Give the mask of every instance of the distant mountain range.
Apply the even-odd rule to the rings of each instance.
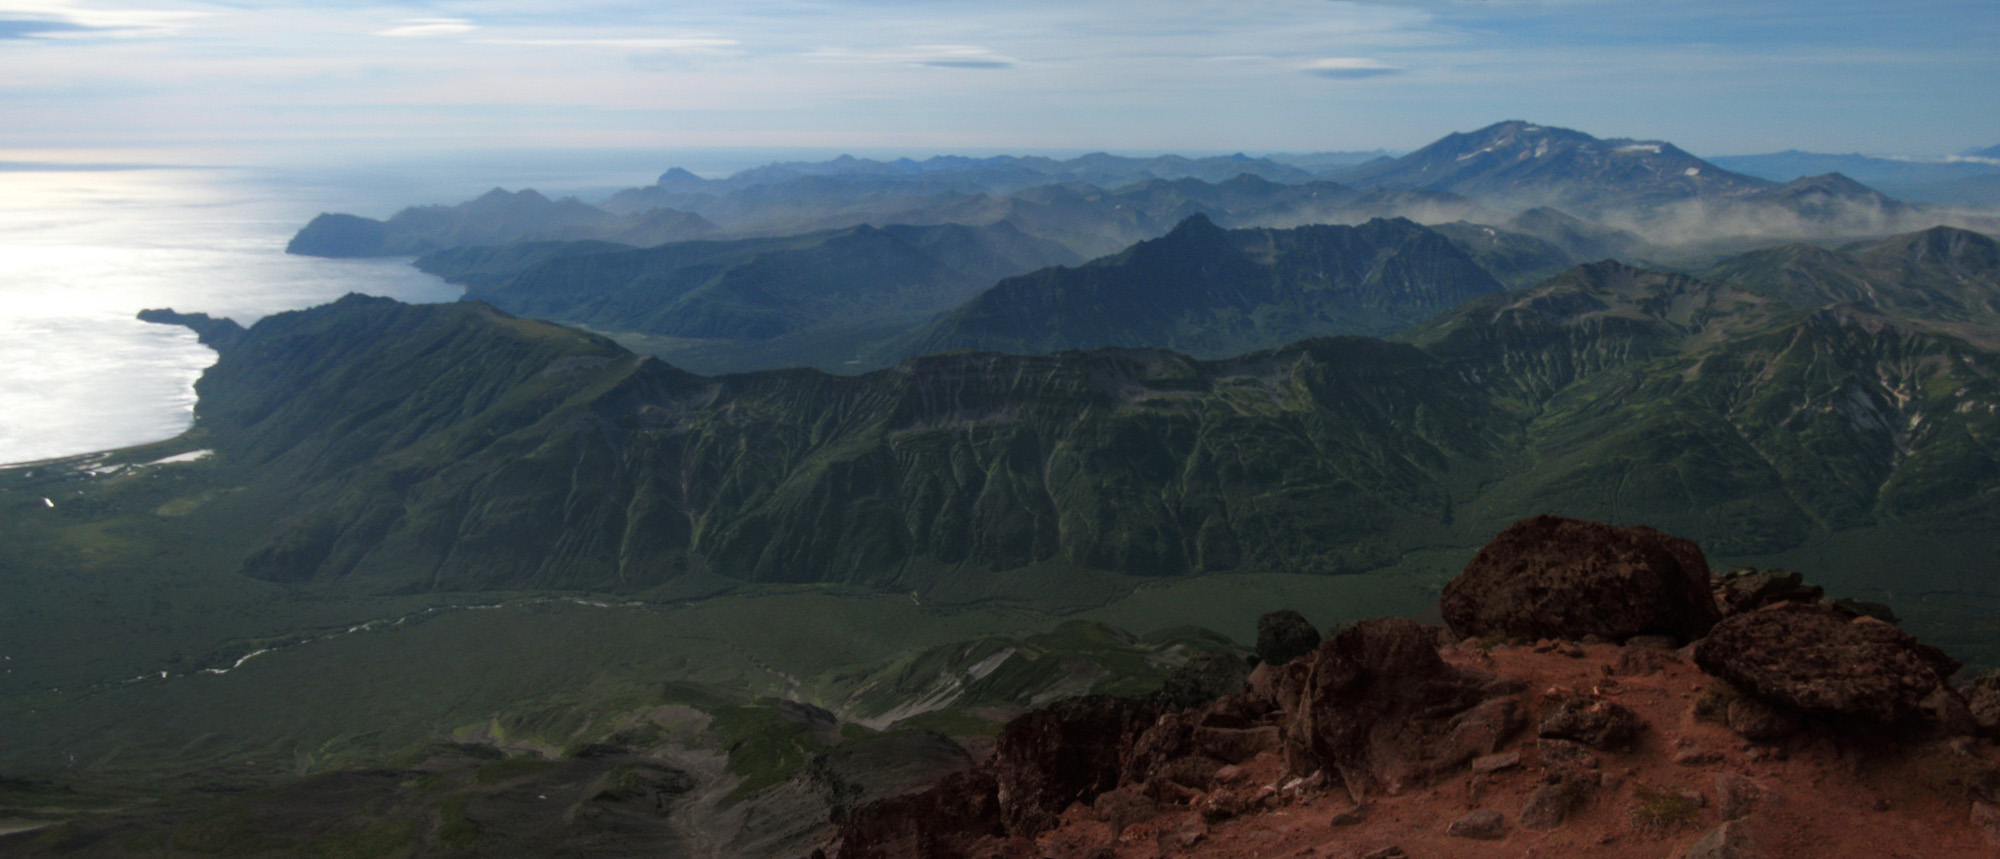
[[[1401,218],[1359,224],[1225,230],[1197,212],[1166,235],[1082,265],[1059,244],[1025,235],[1005,220],[986,227],[859,227],[787,238],[673,243],[642,250],[600,243],[533,243],[443,251],[418,259],[418,267],[467,287],[467,295],[510,312],[582,324],[596,330],[703,341],[645,341],[648,351],[704,371],[754,369],[807,364],[845,373],[871,369],[922,354],[963,348],[1026,353],[1117,345],[1173,348],[1201,357],[1223,357],[1316,336],[1390,333],[1477,296],[1540,279],[1576,262],[1550,242],[1461,221],[1429,229]],[[1189,190],[1215,192],[1218,188],[1184,180],[1141,186],[1161,209]]]
[[[316,218],[293,241],[290,252],[328,256],[413,255],[455,247],[560,239],[608,241],[643,246],[688,239],[773,237],[859,226],[1011,223],[1025,234],[1060,242],[1084,259],[1114,253],[1198,213],[1229,227],[1289,227],[1315,223],[1357,223],[1376,217],[1406,217],[1426,224],[1466,221],[1534,233],[1508,221],[1528,209],[1549,209],[1567,217],[1638,234],[1646,246],[1671,247],[1728,239],[1771,240],[1879,235],[1942,223],[1981,226],[1903,205],[1860,184],[1881,173],[1850,159],[1829,161],[1810,188],[1774,191],[1815,157],[1703,161],[1664,141],[1601,140],[1578,131],[1513,121],[1447,137],[1403,157],[1367,157],[1373,153],[1333,153],[1319,156],[1126,158],[1100,154],[1065,160],[1011,157],[877,161],[847,157],[819,163],[779,163],[714,180],[671,169],[652,186],[623,190],[594,207],[573,199],[551,201],[532,191],[494,192],[459,206],[410,208],[384,222],[333,213]],[[1731,163],[1765,174],[1789,174],[1776,181],[1730,170]],[[1977,197],[1979,176],[1968,175],[1959,191]]]
[[[912,334],[897,346],[904,357],[970,348],[1023,354],[1115,346],[1167,348],[1202,358],[1220,358],[1312,337],[1342,334],[1384,335],[1504,287],[1450,239],[1408,220],[1375,220],[1359,226],[1307,226],[1288,230],[1252,229],[1226,231],[1197,214],[1166,235],[1078,268],[1053,268],[1005,280]]]
[[[1991,155],[1999,148],[1964,153],[1974,158],[1994,160],[1926,160],[1873,157],[1856,154],[1835,155],[1790,150],[1773,154],[1717,157],[1709,159],[1718,165],[1745,174],[1779,182],[1836,172],[1903,200],[1926,204],[2000,206],[2000,155]]]
[[[527,241],[590,239],[645,245],[716,234],[719,228],[699,216],[665,209],[618,216],[569,197],[554,201],[532,190],[510,192],[496,188],[473,200],[453,206],[426,206],[404,209],[385,222],[344,214],[322,213],[298,232],[287,246],[287,253],[327,257],[412,256],[443,249]]]
[[[958,305],[1005,277],[1082,260],[1058,243],[1025,235],[1005,221],[988,226],[864,226],[781,238],[669,243],[645,249],[595,243],[533,244],[447,250],[421,258],[417,267],[468,286],[468,297],[487,301],[516,313],[564,319],[598,328],[685,338],[768,339],[804,329],[926,316]]]

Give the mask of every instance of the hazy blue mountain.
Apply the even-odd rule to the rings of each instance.
[[[1645,247],[1647,243],[1636,234],[1578,218],[1556,208],[1543,206],[1526,210],[1506,220],[1503,224],[1507,229],[1539,238],[1550,243],[1574,259],[1584,261],[1625,258]]]
[[[1687,153],[1667,142],[1620,139],[1600,140],[1582,132],[1510,120],[1471,132],[1452,134],[1407,155],[1338,172],[1329,177],[1346,184],[1443,191],[1521,208],[1544,205],[1590,210],[1621,206],[1651,206],[1695,198],[1738,195],[1770,186],[1771,182],[1731,172]]]
[[[1399,154],[1380,149],[1369,151],[1348,151],[1305,153],[1271,153],[1263,156],[1270,160],[1302,169],[1316,175],[1325,175],[1335,171],[1363,164],[1380,159],[1392,158]]]
[[[1526,288],[1572,267],[1581,260],[1549,241],[1530,235],[1463,221],[1429,225],[1430,229],[1444,236],[1465,253],[1481,268],[1510,289]]]
[[[418,260],[418,267],[467,287],[467,297],[487,301],[510,312],[569,321],[600,329],[689,338],[763,340],[809,328],[850,325],[871,320],[919,317],[957,305],[1002,278],[1043,267],[1081,261],[1061,245],[1026,235],[1005,222],[990,226],[868,226],[782,238],[670,243],[642,250],[589,243],[447,250]]]
[[[286,252],[301,255],[338,257],[411,256],[445,248],[536,240],[597,239],[640,245],[712,234],[717,228],[698,215],[662,209],[619,216],[571,198],[552,200],[530,189],[511,193],[497,188],[476,199],[456,205],[405,208],[384,222],[333,212],[318,216],[291,239]]]
[[[1772,154],[1716,157],[1709,160],[1727,169],[1780,182],[1837,172],[1896,198],[1918,203],[1962,204],[1975,203],[2000,204],[2000,197],[1989,194],[2000,179],[2000,163],[1870,157],[1857,154],[1836,155],[1789,150]],[[1985,192],[1966,183],[1988,186]]]
[[[1043,184],[1002,194],[882,185],[872,177],[800,176],[723,192],[672,191],[659,187],[623,191],[604,205],[624,212],[659,205],[697,213],[737,235],[781,235],[870,224],[991,224],[1006,221],[1028,234],[1061,242],[1086,259],[1117,252],[1137,241],[1158,237],[1191,214],[1204,214],[1225,225],[1289,227],[1313,223],[1356,223],[1378,217],[1407,217],[1428,222],[1501,217],[1471,201],[1443,192],[1378,189],[1364,193],[1330,181],[1275,182],[1246,173],[1219,181],[1153,178],[1111,187],[1082,182]]]
[[[742,171],[722,179],[704,179],[678,167],[663,173],[654,187],[675,192],[698,192],[718,195],[758,185],[777,184],[807,177],[865,181],[880,189],[923,189],[999,193],[1040,185],[1077,182],[1111,188],[1148,180],[1193,178],[1216,183],[1244,174],[1279,182],[1307,181],[1312,172],[1269,158],[1254,158],[1241,154],[1196,158],[1173,155],[1130,157],[1094,153],[1070,159],[1009,156],[986,157],[940,156],[919,160],[906,158],[884,161],[843,156],[825,162],[782,162]]]
[[[1263,229],[1223,230],[1206,217],[1194,214],[1165,236],[1076,268],[1053,268],[1005,280],[895,345],[904,356],[968,348],[1023,353],[1118,346],[1170,348],[1200,357],[1222,357],[1310,337],[1338,334],[1387,334],[1479,295],[1500,291],[1503,286],[1447,238],[1407,220],[1375,220],[1359,226],[1313,226],[1283,230]]]

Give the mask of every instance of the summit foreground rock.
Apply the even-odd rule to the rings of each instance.
[[[1641,526],[1623,527],[1552,516],[1541,516],[1518,522],[1484,546],[1462,574],[1444,588],[1439,607],[1452,632],[1460,637],[1571,638],[1593,635],[1620,641],[1639,635],[1667,634],[1686,642],[1704,635],[1720,618],[1710,591],[1710,572],[1701,550],[1692,542]]]
[[[1438,646],[1444,630],[1403,619],[1364,620],[1285,664],[1260,664],[1243,691],[1188,709],[1101,700],[1055,708],[1006,728],[992,757],[929,791],[858,809],[820,856],[1030,859],[1165,859],[1169,857],[1456,857],[1585,856],[1611,859],[1893,857],[1991,857],[1985,822],[2000,818],[2000,747],[1973,736],[1974,725],[1934,719],[1922,731],[1881,731],[1878,726],[1929,712],[1958,694],[1943,682],[1957,665],[1886,623],[1814,601],[1787,602],[1715,622],[1716,606],[1679,590],[1679,584],[1713,584],[1694,544],[1647,529],[1542,517],[1511,528],[1445,590],[1448,599],[1511,598],[1520,621],[1530,605],[1591,605],[1617,615],[1634,641],[1617,645],[1585,611],[1550,612],[1533,634],[1554,640],[1523,644],[1520,632]],[[1786,732],[1744,731],[1719,703],[1730,701],[1793,712],[1798,723]],[[1714,626],[1692,651],[1662,648],[1659,633],[1699,634]]]

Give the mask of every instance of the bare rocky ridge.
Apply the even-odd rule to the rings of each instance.
[[[1944,682],[1958,666],[1879,619],[1835,609],[1782,573],[1766,578],[1793,585],[1722,619],[1713,599],[1652,616],[1672,629],[1715,631],[1679,650],[1670,634],[1628,632],[1622,645],[1582,621],[1536,641],[1494,632],[1481,639],[1394,618],[1357,624],[1288,663],[1260,665],[1242,690],[1194,708],[1162,711],[1153,700],[1087,699],[1010,723],[993,756],[927,791],[864,807],[843,821],[838,838],[814,856],[860,857],[1417,857],[1554,856],[1659,857],[1991,856],[2000,843],[2000,750],[1979,736],[1961,692]],[[1641,557],[1631,541],[1673,547],[1674,579],[1710,578],[1697,548],[1659,533],[1542,517],[1522,523],[1494,542],[1447,593],[1463,596],[1476,588],[1554,589],[1575,599],[1603,601],[1631,584],[1631,565],[1603,564],[1606,557]],[[1567,535],[1527,554],[1539,562],[1493,573],[1495,558],[1521,552],[1521,532]],[[1979,703],[1990,680],[1966,690]]]

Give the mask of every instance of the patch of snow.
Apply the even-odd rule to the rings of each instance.
[[[1695,167],[1691,167],[1684,170],[1684,175],[1691,177],[1698,176],[1700,173],[1700,168]]]
[[[227,669],[204,669],[202,673],[218,675],[222,675],[241,667],[245,663],[253,658],[264,654],[270,652],[268,648],[253,651],[241,657]]]
[[[51,498],[44,497],[43,500],[47,508],[51,508],[55,507],[55,506]]]
[[[1621,146],[1616,148],[1616,152],[1624,153],[1645,152],[1653,154],[1659,154],[1661,148],[1659,144],[1630,144],[1632,145]]]
[[[192,462],[207,458],[213,455],[214,451],[210,448],[182,453],[143,464],[149,466]]]
[[[969,667],[966,671],[967,681],[976,681],[982,679],[996,669],[1016,652],[1014,648],[1008,647],[994,653],[977,663]]]

